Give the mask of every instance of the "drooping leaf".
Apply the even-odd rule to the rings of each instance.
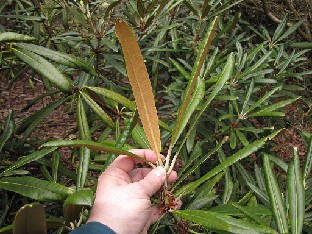
[[[28,36],[26,35],[16,33],[12,32],[2,32],[4,33],[0,33],[0,41],[1,43],[5,42],[9,42],[24,41],[36,41],[37,39],[38,38]]]
[[[102,108],[86,93],[82,91],[81,90],[81,95],[86,102],[95,113],[100,117],[102,121],[108,125],[108,126],[113,128],[115,126],[114,122]]]
[[[232,233],[242,234],[259,233],[277,233],[274,230],[265,226],[253,224],[240,219],[231,218],[233,217],[225,215],[219,213],[210,211],[194,210],[177,210],[173,212],[180,217],[187,220],[201,225],[209,230],[216,231],[222,231]]]
[[[22,140],[22,141],[26,141],[27,139],[36,127],[50,114],[57,108],[64,103],[67,99],[65,98],[66,99],[62,99],[56,102],[51,103],[41,109],[33,114],[27,117],[22,123],[19,127],[16,132],[18,134],[24,133]]]
[[[121,20],[117,20],[115,25],[116,29],[116,34],[122,46],[124,56],[126,63],[127,72],[130,83],[134,94],[135,100],[145,133],[153,150],[160,159],[161,144],[160,137],[160,132],[158,122],[157,110],[156,110],[152,88],[147,71],[145,64],[135,37],[127,24]],[[162,165],[162,161],[159,159],[159,164]]]
[[[278,112],[273,112],[276,110],[292,103],[299,99],[300,97],[296,98],[295,98],[282,101],[269,105],[265,107],[260,110],[253,113],[249,114],[249,116],[254,117],[261,116],[265,116],[269,113],[280,113]]]
[[[146,161],[145,159],[137,155],[125,150],[114,147],[114,146],[103,143],[99,143],[91,141],[83,140],[56,140],[54,141],[50,141],[46,143],[45,143],[40,147],[85,147],[94,150],[95,150],[114,153],[120,155],[126,155]]]
[[[13,234],[32,234],[37,233],[46,234],[47,232],[47,228],[46,224],[44,208],[42,204],[37,203],[33,203],[35,204],[28,204],[19,209],[15,217],[13,225]]]
[[[29,51],[22,49],[13,48],[12,50],[16,56],[26,63],[35,70],[47,79],[61,90],[66,93],[70,93],[72,88],[72,81],[69,79],[64,75],[53,65],[48,61],[42,57],[30,51]]]
[[[77,177],[77,189],[83,188],[87,177],[89,162],[90,164],[90,149],[82,147],[80,149],[80,154],[78,170]],[[91,140],[91,135],[88,123],[87,118],[82,100],[79,98],[77,106],[77,122],[80,140]]]
[[[312,137],[311,135],[307,141],[307,150],[305,159],[303,176],[304,181],[305,181],[309,178],[308,177],[310,174],[312,167]]]
[[[23,49],[37,54],[47,58],[60,64],[73,68],[79,68],[96,76],[97,74],[94,69],[92,65],[88,62],[78,57],[77,57],[63,53],[49,49],[48,48],[32,44],[20,43],[18,43],[13,46]]]
[[[130,110],[135,111],[136,107],[135,103],[118,93],[114,92],[114,91],[99,87],[97,87],[85,86],[86,89],[91,90],[96,93],[101,95],[105,97],[113,100],[119,103],[125,107],[129,108]]]
[[[300,168],[300,164],[297,152],[294,148],[294,153],[287,172],[287,186],[286,188],[288,199],[287,198],[289,210],[290,229],[292,234],[298,234],[302,233],[303,226],[305,214],[305,195],[304,182],[301,173]]]
[[[47,148],[42,150],[36,151],[33,153],[29,155],[22,157],[18,160],[11,166],[6,169],[3,173],[14,170],[19,168],[25,165],[26,164],[44,157],[46,155],[52,152],[57,148],[55,147],[50,147],[52,148]],[[2,173],[0,173],[0,177],[2,174]]]
[[[270,204],[273,215],[277,228],[280,233],[288,233],[288,226],[286,216],[286,210],[283,198],[279,187],[275,177],[272,171],[269,159],[267,155],[264,155],[263,160],[263,166],[265,178],[266,187],[269,197]]]
[[[21,194],[21,195],[37,200],[41,201],[62,200],[66,198],[69,195],[73,193],[73,190],[60,184],[43,180],[38,179],[34,177],[25,176],[23,177],[6,177],[0,179],[0,188],[3,189]]]

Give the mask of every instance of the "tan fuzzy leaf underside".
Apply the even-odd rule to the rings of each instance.
[[[126,68],[128,76],[134,95],[139,115],[141,119],[144,131],[151,146],[155,153],[159,156],[161,150],[160,131],[159,129],[157,111],[155,105],[154,97],[151,84],[143,58],[135,37],[130,28],[125,22],[121,20],[117,20],[115,25],[116,29],[116,34],[121,44],[126,64]]]

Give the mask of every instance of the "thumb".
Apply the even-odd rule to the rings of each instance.
[[[160,167],[158,167],[154,169],[146,175],[143,179],[136,183],[137,189],[138,189],[142,192],[149,197],[150,197],[154,194],[160,189],[166,178],[166,172],[165,168],[158,166]]]

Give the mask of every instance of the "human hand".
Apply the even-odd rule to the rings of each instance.
[[[164,168],[158,167],[152,170],[151,168],[134,168],[137,163],[145,163],[139,159],[121,155],[113,161],[113,162],[102,174],[99,178],[94,204],[88,222],[99,222],[106,225],[119,234],[131,234],[146,233],[151,224],[155,223],[162,214],[157,206],[152,207],[150,197],[153,195],[161,188],[166,178],[166,172]],[[142,149],[136,149],[130,151],[140,156],[153,163],[157,162],[157,157],[152,150]],[[173,171],[168,178],[168,182],[174,182],[177,178],[177,174]]]

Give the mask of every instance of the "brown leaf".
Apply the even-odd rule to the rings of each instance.
[[[162,162],[159,156],[161,150],[160,131],[159,129],[157,111],[155,105],[154,97],[151,84],[143,58],[135,37],[130,28],[125,22],[121,20],[117,20],[115,25],[116,27],[116,34],[122,46],[124,56],[126,63],[126,68],[129,80],[132,87],[139,115],[141,119],[144,131],[151,146],[153,150],[159,158],[159,164],[162,165]]]

